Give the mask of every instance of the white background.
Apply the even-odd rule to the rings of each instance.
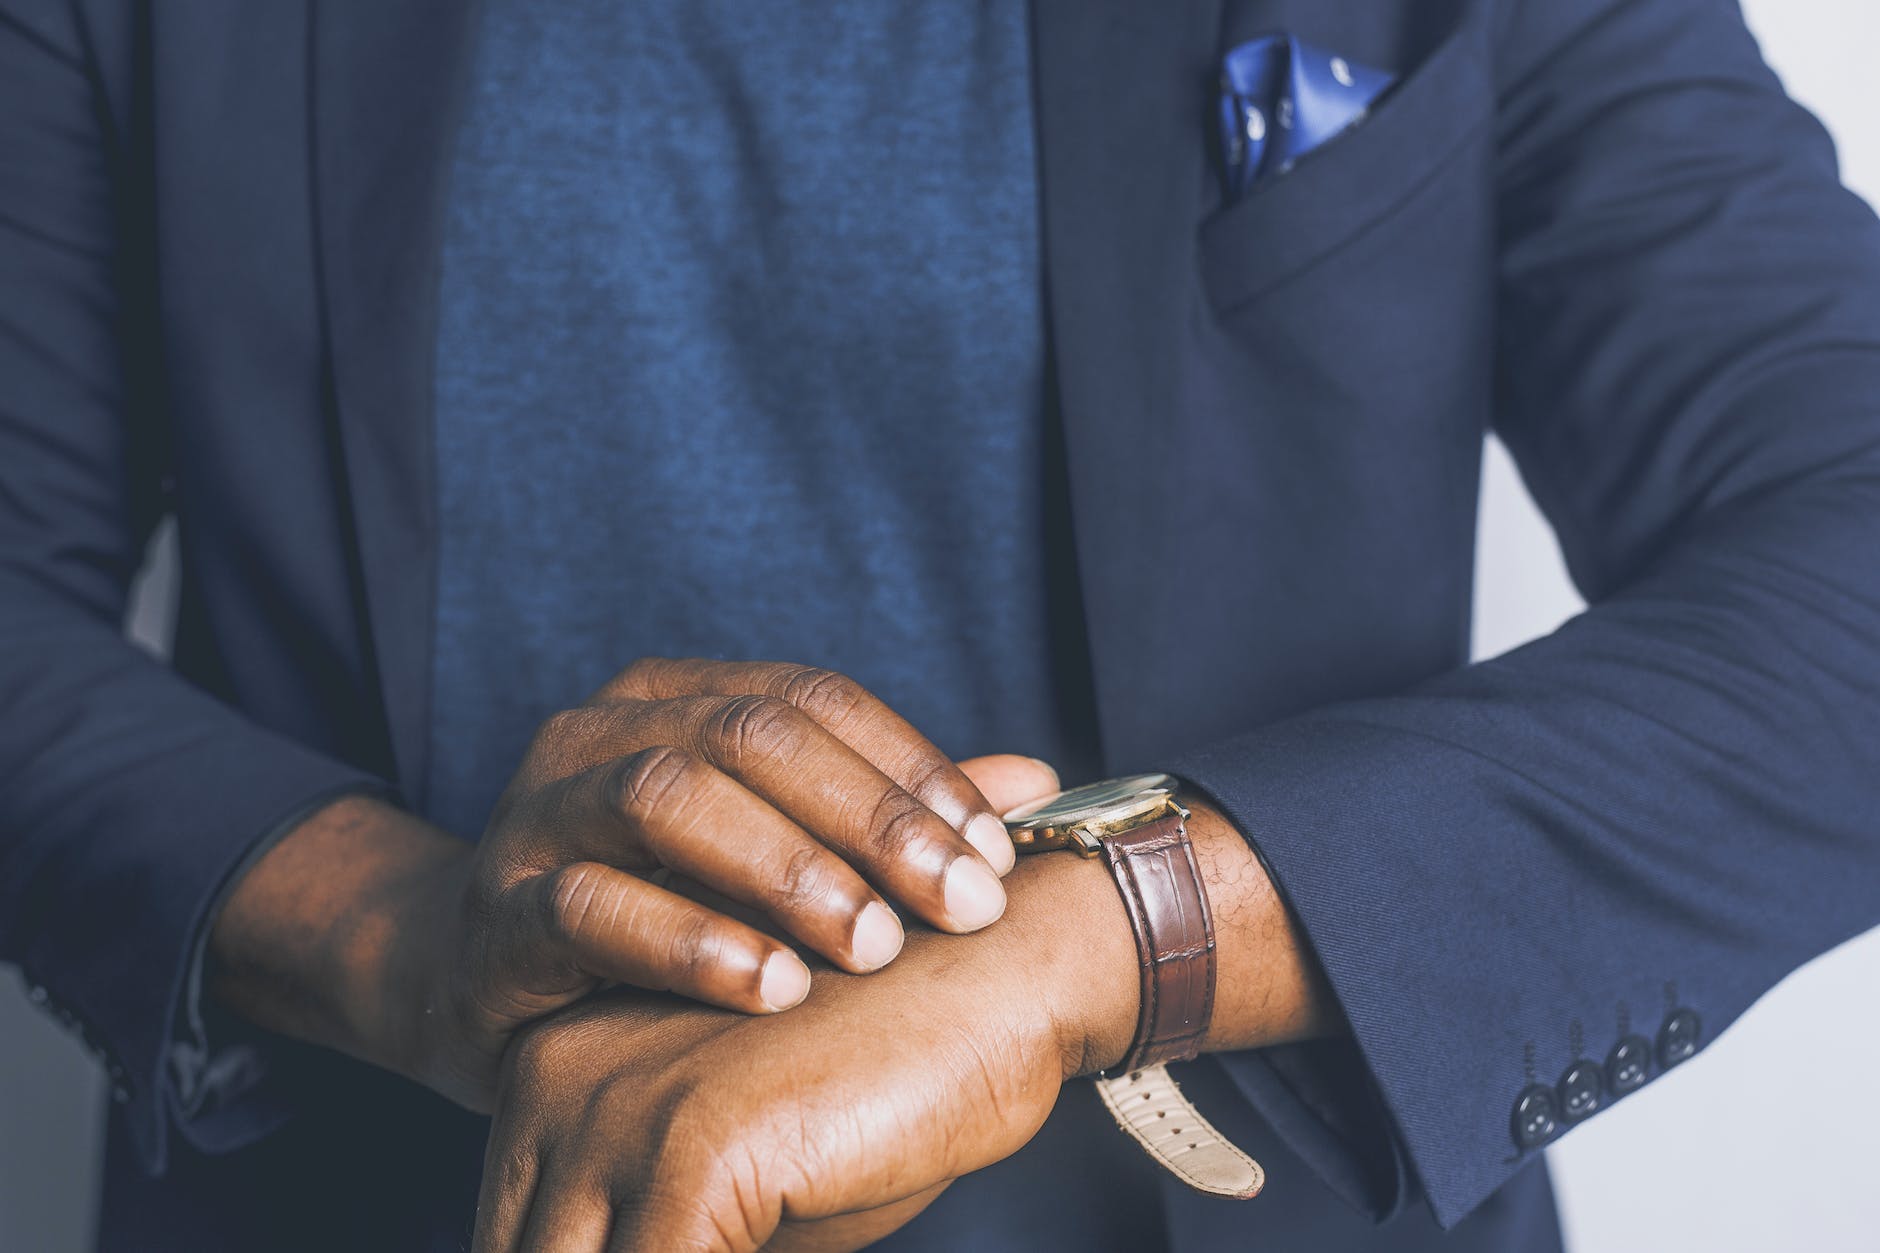
[[[1794,975],[1688,1065],[1569,1135],[1551,1154],[1573,1253],[1763,1253],[1771,1249],[1855,1253],[1880,1249],[1880,976],[1880,931],[1845,946]],[[85,1247],[92,1204],[103,1088],[88,1061],[50,1022],[27,1008],[10,977],[0,977],[0,1250],[60,1253]],[[1880,7],[1872,0],[1745,0],[1753,24],[1792,91],[1824,117],[1838,135],[1849,185],[1880,201]],[[1498,447],[1490,449],[1481,537],[1477,649],[1488,656],[1552,628],[1580,607],[1562,573],[1553,543]]]

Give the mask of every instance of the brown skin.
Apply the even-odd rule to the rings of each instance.
[[[861,973],[894,959],[903,935],[883,893],[932,926],[959,933],[989,924],[1006,904],[996,873],[1011,868],[1014,854],[991,805],[945,755],[858,684],[826,671],[792,665],[646,659],[629,668],[582,706],[543,726],[474,848],[386,804],[358,797],[334,803],[291,832],[239,881],[211,930],[210,973],[217,998],[257,1024],[345,1051],[415,1079],[476,1110],[492,1109],[500,1059],[514,1030],[613,982],[663,990],[754,1015],[788,1008],[804,999],[810,974],[778,937],[652,881],[657,871],[673,872],[750,908],[842,970]]]
[[[510,1053],[488,1154],[475,1248],[481,1253],[508,1251],[851,1249],[878,1238],[912,1218],[953,1179],[1013,1154],[1040,1129],[1066,1079],[1119,1062],[1133,1033],[1137,1011],[1136,947],[1115,887],[1103,865],[1062,852],[1026,859],[1008,881],[1011,904],[1003,924],[969,940],[917,933],[893,967],[865,979],[831,975],[803,1007],[769,1022],[622,992],[603,994],[524,1031]],[[1243,1048],[1297,1039],[1334,1029],[1333,1012],[1315,968],[1245,841],[1216,810],[1197,804],[1189,827],[1212,892],[1221,975],[1209,1050]],[[963,764],[992,801],[1017,804],[1036,783],[1021,759],[989,758]]]
[[[474,1109],[496,1110],[477,1237],[479,1250],[855,1248],[906,1222],[957,1176],[1005,1158],[1037,1132],[1065,1079],[1119,1061],[1137,1019],[1136,954],[1124,910],[1105,868],[1067,853],[1028,859],[1002,893],[988,871],[1011,866],[1010,841],[986,839],[979,819],[1056,788],[1048,766],[1019,757],[982,758],[958,767],[860,687],[826,672],[782,665],[644,661],[541,731],[475,849],[387,805],[359,798],[337,802],[292,831],[238,882],[211,931],[211,985],[222,1002],[261,1025],[345,1051],[417,1080]],[[1190,824],[1214,910],[1221,966],[1210,1049],[1243,1048],[1327,1031],[1332,1011],[1309,955],[1244,839],[1214,810],[1197,804]],[[790,950],[736,906],[740,902],[835,965],[801,1007],[764,1020],[767,964]],[[865,908],[885,906],[870,883],[928,923],[958,933],[984,924],[1010,901],[1004,924],[969,939],[919,930],[894,961],[861,959],[854,937]],[[954,888],[961,867],[992,887],[991,908],[969,918]],[[661,869],[678,873],[684,895],[650,881]],[[720,911],[689,880],[731,899]]]

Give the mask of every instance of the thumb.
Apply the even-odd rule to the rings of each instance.
[[[1061,788],[1056,771],[1048,764],[1037,759],[1014,754],[994,754],[961,761],[958,766],[978,788],[996,813],[1002,814],[1018,805],[1056,792]]]

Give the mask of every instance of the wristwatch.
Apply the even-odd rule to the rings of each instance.
[[[1184,823],[1190,814],[1176,799],[1177,780],[1162,773],[1112,779],[1071,789],[1011,810],[1003,819],[1020,854],[1068,849],[1105,862],[1121,893],[1137,944],[1141,985],[1139,1018],[1130,1048],[1119,1066],[1095,1079],[1101,1099],[1124,1130],[1163,1166],[1201,1192],[1245,1199],[1258,1194],[1265,1180],[1262,1168],[1201,1116],[1167,1071],[1167,1063],[1196,1057],[1211,1020],[1216,973],[1215,937],[1205,887]]]

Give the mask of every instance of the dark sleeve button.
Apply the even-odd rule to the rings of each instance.
[[[1609,1055],[1606,1065],[1607,1086],[1614,1096],[1623,1096],[1643,1086],[1649,1076],[1651,1045],[1647,1039],[1638,1035],[1628,1035],[1618,1042]]]
[[[1558,1102],[1553,1088],[1537,1084],[1524,1089],[1518,1098],[1512,1115],[1512,1132],[1517,1148],[1524,1151],[1543,1146],[1555,1135],[1559,1125]]]
[[[1580,1121],[1592,1115],[1604,1104],[1603,1074],[1598,1063],[1587,1059],[1581,1059],[1572,1064],[1557,1083],[1557,1100],[1562,1117],[1569,1123]]]
[[[1657,1056],[1662,1067],[1669,1068],[1691,1057],[1698,1050],[1700,1023],[1698,1016],[1690,1009],[1679,1009],[1669,1015],[1660,1030],[1657,1043]]]

